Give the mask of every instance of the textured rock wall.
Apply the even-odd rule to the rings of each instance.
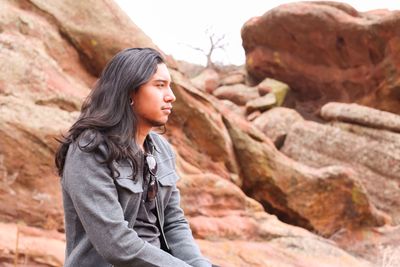
[[[177,151],[178,171],[182,178],[178,184],[182,194],[182,205],[188,217],[195,237],[205,255],[221,266],[365,266],[372,264],[342,250],[337,244],[318,235],[330,236],[342,231],[360,231],[368,227],[373,229],[385,222],[383,215],[378,212],[356,173],[346,166],[326,167],[309,166],[289,158],[276,148],[269,138],[248,121],[245,113],[234,111],[213,95],[201,90],[175,68],[174,59],[168,58],[177,99],[166,135]],[[0,221],[0,263],[10,267],[15,259],[30,266],[61,266],[64,252],[63,219],[59,180],[54,169],[53,158],[57,143],[54,139],[66,130],[77,117],[80,105],[92,86],[104,65],[115,52],[127,47],[157,46],[111,1],[52,1],[28,0],[10,1],[0,0]],[[242,72],[235,72],[214,83],[220,85],[244,84],[246,79]],[[268,87],[261,93],[258,86],[258,95],[269,93]],[[351,246],[342,246],[354,252]],[[291,130],[283,127],[283,133]],[[346,240],[345,236],[337,241]],[[376,261],[376,256],[369,261]]]

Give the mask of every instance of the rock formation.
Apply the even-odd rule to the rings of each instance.
[[[296,133],[301,133],[299,125],[310,123],[298,115],[287,115],[287,119],[274,130],[275,111],[286,112],[284,108],[275,108],[265,112],[263,108],[246,112],[249,101],[271,93],[275,94],[278,107],[283,95],[289,89],[286,85],[269,79],[254,86],[249,86],[245,72],[238,70],[212,77],[212,85],[198,78],[194,83],[176,68],[177,63],[168,56],[168,63],[173,80],[172,87],[177,98],[165,135],[173,145],[177,155],[177,168],[181,178],[178,185],[182,193],[182,203],[195,237],[205,255],[221,266],[283,266],[372,267],[382,255],[377,253],[369,257],[365,255],[369,250],[357,249],[357,244],[351,245],[346,240],[367,229],[382,229],[398,222],[396,201],[372,189],[355,165],[373,170],[372,174],[388,183],[388,189],[395,190],[396,169],[387,170],[378,164],[372,165],[362,157],[347,158],[347,165],[340,161],[321,164],[324,154],[312,161],[305,157],[295,158],[300,149],[290,153],[290,144],[296,144]],[[65,245],[62,207],[59,180],[53,162],[56,140],[77,118],[80,105],[94,83],[105,64],[115,52],[127,47],[158,47],[110,0],[77,2],[72,0],[62,1],[22,0],[18,1],[0,1],[0,160],[0,265],[11,266],[15,261],[31,266],[62,266]],[[384,140],[397,140],[398,133],[387,127],[379,132],[348,123],[333,122],[331,127],[319,125],[314,127],[330,127],[373,139],[378,136]],[[254,97],[242,99],[235,89],[222,97],[218,92],[227,89],[242,87],[254,91]],[[393,239],[381,237],[382,244],[396,243],[398,239],[394,232],[398,229],[393,226],[381,236],[391,235]],[[389,157],[397,164],[396,150],[381,150],[372,145],[382,158]],[[329,108],[321,115],[331,118],[342,118],[343,114]],[[358,239],[367,247],[374,239]],[[363,116],[350,119],[363,124]],[[236,104],[222,100],[218,97],[234,100]]]
[[[360,13],[346,3],[322,2],[302,2],[291,4],[285,4],[266,12],[263,16],[252,18],[243,26],[241,34],[246,55],[246,67],[253,80],[260,82],[267,76],[287,83],[292,89],[286,102],[286,106],[294,108],[306,118],[315,118],[321,106],[329,101],[346,102],[354,102],[394,113],[400,114],[400,81],[399,76],[400,56],[400,11],[389,11],[385,10]]]

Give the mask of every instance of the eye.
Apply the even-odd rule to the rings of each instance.
[[[159,88],[163,88],[164,87],[164,83],[160,82],[161,83],[158,83],[155,85]]]

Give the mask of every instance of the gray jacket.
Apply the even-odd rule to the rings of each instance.
[[[175,168],[175,159],[172,149],[166,140],[158,134],[150,133],[150,137],[154,145],[155,150],[154,155],[158,165],[157,175],[159,186],[157,201],[160,207],[159,218],[162,230],[161,235],[165,237],[169,247],[170,253],[156,247],[139,238],[133,228],[139,208],[141,196],[143,191],[142,184],[143,180],[141,170],[135,180],[131,178],[132,170],[130,164],[121,162],[115,166],[120,174],[118,178],[113,179],[107,166],[99,164],[96,160],[95,155],[101,158],[105,156],[82,152],[76,144],[71,144],[68,151],[61,180],[65,217],[66,243],[65,267],[108,267],[112,266],[175,267],[185,266],[210,267],[212,263],[203,258],[193,238],[189,226],[179,205],[180,195],[176,185],[178,178]],[[102,153],[106,153],[104,148]]]

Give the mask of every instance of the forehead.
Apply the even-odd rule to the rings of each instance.
[[[161,63],[157,65],[157,69],[155,73],[151,78],[151,80],[155,80],[168,81],[170,82],[171,81],[171,77],[168,69],[166,65],[167,64]]]

